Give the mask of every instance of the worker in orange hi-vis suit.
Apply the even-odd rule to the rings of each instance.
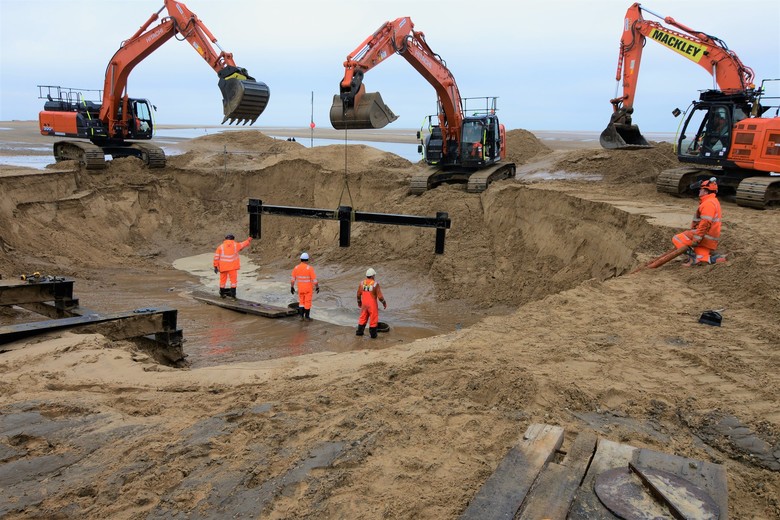
[[[694,216],[690,229],[676,235],[671,239],[676,248],[688,246],[689,250],[688,259],[682,264],[686,266],[719,263],[726,262],[726,257],[714,252],[718,245],[720,240],[722,214],[720,202],[717,198],[717,178],[713,177],[691,185],[692,189],[699,189],[700,204]]]
[[[368,323],[370,336],[374,340],[377,336],[378,322],[379,314],[377,302],[381,302],[385,310],[387,305],[378,282],[375,279],[376,273],[373,268],[369,268],[366,272],[366,279],[361,282],[357,291],[357,304],[361,309],[356,336],[363,336],[366,324]]]
[[[251,244],[252,238],[250,237],[246,240],[242,242],[236,242],[234,234],[227,234],[222,244],[216,249],[213,261],[214,272],[220,274],[220,297],[224,298],[228,296],[235,299],[236,297],[238,271],[240,268],[240,263],[239,252]],[[226,287],[229,279],[230,287]]]
[[[310,313],[311,309],[313,292],[319,293],[320,289],[314,268],[309,263],[309,253],[303,252],[300,257],[300,263],[292,270],[291,277],[291,294],[295,294],[295,286],[297,282],[299,300],[298,313],[300,320],[311,321]]]

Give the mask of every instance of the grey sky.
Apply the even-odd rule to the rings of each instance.
[[[346,56],[386,21],[406,15],[450,68],[464,97],[498,96],[499,116],[508,129],[551,130],[601,130],[607,124],[617,84],[615,77],[623,17],[631,2],[611,0],[526,2],[519,0],[470,1],[458,0],[342,0],[338,1],[190,0],[184,3],[207,25],[225,51],[233,53],[236,63],[270,86],[270,103],[254,126],[308,126],[311,114],[311,96],[314,91],[314,121],[317,126],[330,128],[328,115],[333,95],[337,93]],[[0,120],[35,120],[44,103],[38,99],[38,84],[101,90],[106,65],[122,41],[132,35],[163,3],[153,0],[0,0]],[[780,78],[780,3],[775,0],[653,0],[641,4],[647,9],[724,40],[756,74],[756,79]],[[185,41],[171,40],[132,71],[128,86],[130,97],[148,98],[157,107],[156,120],[162,124],[219,124],[223,116],[216,74]],[[633,121],[645,132],[675,132],[679,121],[670,115],[674,107],[685,109],[701,90],[713,87],[711,76],[702,68],[649,40],[644,52]],[[426,115],[435,113],[435,91],[401,56],[394,56],[367,73],[364,82],[369,92],[379,92],[399,118],[393,128],[418,128]]]

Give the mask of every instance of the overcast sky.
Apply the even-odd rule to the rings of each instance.
[[[603,130],[613,109],[608,101],[616,95],[615,74],[624,15],[631,2],[611,0],[480,1],[448,0],[283,0],[190,0],[184,3],[202,20],[224,50],[232,53],[237,64],[270,87],[270,103],[254,126],[309,126],[314,92],[313,118],[316,126],[330,128],[329,109],[344,72],[343,63],[347,55],[386,21],[407,15],[453,73],[463,97],[498,96],[499,116],[508,129],[549,130]],[[44,103],[38,97],[38,84],[101,90],[106,66],[122,41],[132,35],[163,3],[159,0],[0,0],[0,120],[35,120]],[[648,0],[642,7],[724,40],[756,74],[757,83],[763,78],[780,78],[780,1],[774,0]],[[156,121],[161,124],[212,125],[222,122],[222,105],[216,74],[186,42],[172,39],[134,69],[129,79],[129,96],[149,99],[157,108]],[[702,89],[713,88],[712,78],[704,69],[649,40],[644,51],[633,120],[643,132],[675,132],[679,120],[670,115],[675,106],[684,110]],[[436,112],[435,90],[400,56],[394,56],[367,73],[364,82],[369,92],[380,92],[386,104],[399,116],[392,128],[418,128],[426,115]]]

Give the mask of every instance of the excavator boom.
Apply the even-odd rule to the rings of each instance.
[[[104,99],[99,118],[109,122],[108,127],[120,129],[126,126],[127,120],[127,111],[120,111],[120,107],[126,98],[125,92],[129,75],[133,68],[166,42],[173,36],[187,40],[198,53],[219,76],[218,85],[222,93],[224,118],[222,122],[252,124],[264,110],[269,100],[270,91],[264,83],[255,81],[244,68],[236,66],[231,53],[227,53],[219,47],[217,40],[199,18],[182,3],[174,0],[165,0],[165,6],[152,15],[128,40],[124,41],[110,61],[105,74]],[[170,15],[162,19],[159,24],[152,26],[164,8]]]
[[[440,109],[440,121],[442,128],[448,127],[448,137],[452,139],[457,138],[454,128],[459,128],[462,122],[461,99],[455,80],[444,62],[428,45],[422,32],[414,30],[414,25],[409,17],[402,17],[385,23],[355,49],[344,62],[345,74],[340,84],[340,94],[334,97],[330,113],[331,125],[337,129],[366,129],[381,128],[398,118],[384,103],[379,93],[367,93],[363,84],[364,74],[394,54],[399,54],[433,86],[437,93]]]
[[[613,107],[613,113],[607,126],[600,136],[601,146],[608,149],[629,149],[650,147],[637,126],[632,123],[635,95],[643,49],[647,39],[654,41],[699,65],[711,74],[718,88],[725,93],[741,92],[753,88],[753,71],[744,65],[736,54],[728,49],[727,45],[721,39],[683,25],[670,17],[663,17],[641,7],[640,3],[633,3],[626,12],[620,46],[616,78],[619,86],[622,79],[623,95],[610,100]],[[671,29],[658,22],[643,19],[643,11],[663,20]]]

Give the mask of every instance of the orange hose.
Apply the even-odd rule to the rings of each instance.
[[[633,274],[642,270],[650,268],[656,268],[661,266],[675,258],[687,250],[689,246],[683,246],[679,248],[668,252],[641,266],[631,272],[630,274]]]

